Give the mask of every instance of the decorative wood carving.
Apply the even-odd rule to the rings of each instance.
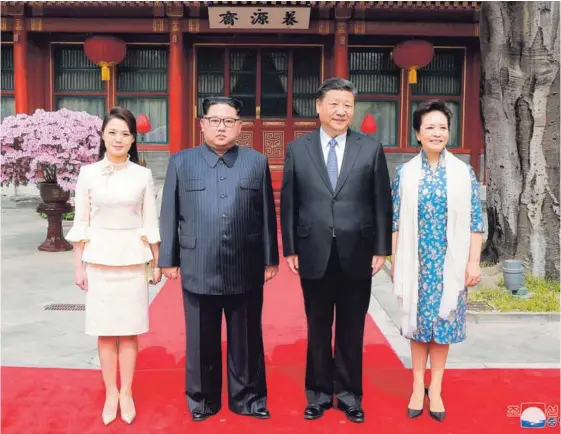
[[[183,17],[183,5],[179,3],[173,2],[166,2],[166,13],[168,17]]]
[[[280,131],[264,131],[263,134],[263,141],[264,155],[269,158],[284,158],[284,132]]]
[[[238,145],[243,146],[250,148],[253,148],[253,132],[251,131],[241,131],[239,135],[237,141]]]
[[[320,34],[325,35],[329,34],[330,32],[330,22],[327,20],[320,20],[318,26],[318,30]]]
[[[200,31],[200,22],[198,18],[194,18],[196,19],[189,19],[187,25],[189,34],[190,33],[199,33]]]
[[[42,31],[43,27],[43,25],[42,18],[31,18],[30,21],[30,25],[29,27],[31,31]]]
[[[366,22],[364,21],[356,21],[352,23],[351,32],[352,33],[362,35],[366,34]]]
[[[310,132],[308,131],[295,131],[294,134],[294,139],[296,139],[304,136],[308,134]]]
[[[156,18],[154,19],[153,20],[153,32],[164,32],[165,26],[165,20],[162,18]]]

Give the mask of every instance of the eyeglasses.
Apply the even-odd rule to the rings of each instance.
[[[232,118],[224,118],[224,119],[216,117],[204,117],[209,123],[211,127],[216,127],[220,126],[221,123],[224,123],[224,126],[228,128],[232,128],[236,123],[240,119]]]

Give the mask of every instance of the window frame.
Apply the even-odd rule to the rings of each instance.
[[[408,109],[410,122],[409,123],[409,132],[412,128],[413,106],[413,102],[418,102],[427,101],[433,99],[439,99],[445,102],[454,102],[458,104],[458,111],[459,115],[457,135],[458,139],[458,146],[450,147],[451,150],[458,151],[464,151],[467,147],[465,141],[465,110],[467,62],[467,47],[463,46],[434,46],[434,50],[463,50],[461,69],[460,86],[460,95],[451,95],[447,94],[435,95],[414,95],[409,87]],[[414,144],[410,132],[407,135],[407,147],[411,149],[419,150],[421,146]]]
[[[400,112],[400,101],[388,98],[377,97],[376,94],[362,94],[364,95],[368,95],[368,97],[363,97],[355,99],[355,112],[356,110],[356,103],[367,102],[390,102],[395,104],[396,120],[395,136],[397,141],[394,145],[383,146],[384,150],[392,150],[399,149],[399,144],[400,138],[399,134]],[[360,130],[356,130],[354,131],[361,132]]]
[[[193,79],[195,91],[193,93],[193,105],[196,109],[194,117],[195,121],[200,120],[201,114],[199,108],[199,93],[198,89],[199,83],[199,51],[208,48],[219,48],[223,49],[224,83],[223,95],[230,96],[230,53],[232,49],[254,49],[257,53],[257,67],[255,72],[256,78],[255,100],[256,104],[255,116],[243,117],[241,118],[246,121],[256,120],[271,121],[277,120],[289,122],[310,119],[317,119],[317,115],[311,116],[293,116],[293,79],[294,75],[293,60],[293,51],[302,48],[314,48],[319,51],[320,57],[319,81],[320,83],[324,80],[325,48],[324,44],[237,44],[193,43]],[[287,109],[284,117],[261,116],[262,86],[262,50],[272,50],[284,50],[288,51]]]
[[[137,43],[135,44],[127,44],[127,50],[129,50],[131,46],[137,49],[158,47],[167,50],[168,59],[167,60],[168,67],[166,73],[166,91],[138,91],[134,90],[120,91],[118,83],[119,75],[119,69],[120,65],[117,65],[115,69],[115,76],[114,91],[115,105],[120,106],[120,102],[123,98],[132,99],[160,99],[165,98],[166,102],[166,141],[143,141],[141,136],[137,137],[138,144],[147,145],[155,145],[160,146],[169,144],[169,127],[170,123],[169,112],[169,60],[170,50],[168,44],[149,44]],[[159,71],[161,68],[151,68],[152,71]],[[134,71],[134,68],[124,67],[129,71]]]
[[[438,45],[434,45],[434,50],[443,49],[449,50],[451,49],[463,50],[461,75],[461,94],[457,96],[443,95],[414,95],[410,85],[407,80],[407,75],[408,71],[402,69],[400,77],[399,91],[397,95],[381,94],[359,94],[356,99],[357,101],[366,100],[379,100],[392,99],[390,97],[397,97],[399,110],[397,126],[398,130],[398,143],[396,147],[384,147],[384,151],[392,153],[417,153],[420,148],[412,143],[410,134],[412,119],[412,102],[432,99],[436,98],[446,101],[453,101],[459,103],[459,109],[460,117],[458,125],[459,130],[458,134],[459,146],[451,148],[454,152],[461,153],[470,153],[471,151],[465,141],[465,118],[466,96],[467,64],[467,46]],[[349,68],[350,66],[350,53],[353,48],[388,48],[392,49],[396,45],[357,44],[349,45]],[[351,72],[349,69],[349,78]]]
[[[403,80],[404,74],[401,70],[398,77],[399,82],[397,94],[371,93],[357,93],[356,102],[365,102],[388,101],[396,103],[397,116],[396,131],[397,143],[393,146],[385,146],[384,151],[397,151],[403,148],[402,131],[404,120],[403,116],[404,98]],[[355,49],[389,49],[393,49],[394,45],[349,45],[349,79],[352,81],[350,65],[351,63],[351,52]]]
[[[52,92],[51,93],[50,103],[52,111],[57,111],[57,103],[60,97],[93,98],[103,98],[104,102],[104,111],[106,112],[108,108],[108,83],[103,81],[103,89],[98,91],[82,90],[65,90],[61,91],[56,89],[57,64],[56,61],[56,50],[61,49],[81,46],[82,52],[84,43],[83,42],[75,43],[65,43],[51,42],[49,52],[51,60],[50,64],[51,76],[51,80],[50,80]],[[100,79],[101,81],[101,72],[99,69]]]
[[[15,106],[15,76],[13,72],[12,77],[11,89],[0,89],[1,94],[0,97],[0,101],[6,99],[13,100],[14,106],[14,110],[12,114],[7,116],[16,115]],[[14,72],[14,55],[13,42],[9,41],[5,42],[1,42],[0,46],[3,51],[7,47],[11,49],[12,59],[12,66],[11,71]],[[3,66],[3,70],[8,69]]]

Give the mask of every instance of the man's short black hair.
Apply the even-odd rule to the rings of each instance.
[[[357,89],[351,81],[341,78],[337,77],[333,77],[328,79],[324,81],[318,90],[316,96],[320,101],[325,97],[326,93],[332,90],[342,90],[347,91],[352,93],[356,99],[357,93]]]
[[[416,132],[419,132],[422,123],[422,119],[424,115],[431,112],[436,111],[443,113],[447,117],[448,128],[450,128],[452,114],[451,112],[442,100],[435,99],[423,102],[417,107],[413,114],[413,127]]]
[[[227,97],[223,96],[214,96],[212,97],[208,97],[203,100],[202,105],[203,115],[206,116],[210,108],[214,105],[221,104],[225,104],[235,109],[238,116],[243,106],[242,102],[234,98]]]

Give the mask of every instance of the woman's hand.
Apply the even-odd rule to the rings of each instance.
[[[161,280],[162,276],[162,272],[160,268],[158,267],[153,267],[152,270],[152,283],[154,284],[158,284]]]
[[[75,266],[74,270],[75,276],[75,284],[80,287],[83,291],[87,291],[88,289],[88,285],[87,274],[84,265],[80,264]]]
[[[472,287],[476,285],[480,282],[481,278],[481,270],[479,262],[468,262],[465,275],[465,287]]]

